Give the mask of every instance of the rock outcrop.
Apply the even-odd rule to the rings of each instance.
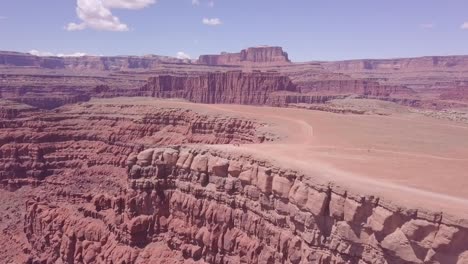
[[[162,98],[180,98],[199,103],[220,103],[239,104],[262,105],[274,105],[274,92],[298,92],[297,88],[288,77],[274,73],[256,72],[228,71],[230,72],[209,73],[194,77],[188,76],[162,75],[150,78],[147,84],[141,88],[141,96],[148,96]]]
[[[170,57],[153,55],[143,56],[115,56],[111,57],[107,56],[92,56],[70,57],[40,56],[36,56],[28,53],[10,52],[0,52],[0,66],[29,67],[33,67],[49,69],[61,69],[78,70],[105,71],[137,69],[153,69],[162,63],[190,63],[190,61]]]
[[[254,47],[245,49],[238,53],[222,53],[219,55],[201,55],[198,60],[198,64],[212,65],[210,66],[225,65],[232,65],[255,64],[278,65],[290,63],[287,53],[283,51],[281,47],[259,46],[261,47]]]
[[[103,194],[74,196],[76,202],[69,206],[43,201],[28,201],[25,222],[25,231],[32,246],[32,261],[44,262],[85,263],[114,263],[121,261],[128,263],[148,263],[156,260],[160,263],[178,262],[217,263],[462,263],[468,262],[467,223],[453,222],[440,214],[402,208],[375,197],[356,194],[330,184],[321,184],[309,175],[283,168],[258,159],[207,147],[177,147],[173,148],[152,148],[130,155],[127,161],[128,187],[115,197]]]
[[[357,95],[381,97],[400,96],[408,96],[415,95],[415,92],[411,89],[405,86],[399,85],[391,85],[379,84],[378,82],[370,80],[355,80],[327,80],[311,81],[301,85],[301,92],[306,93],[311,92],[321,94],[352,94]]]
[[[427,56],[425,57],[408,58],[386,59],[375,59],[353,60],[330,62],[324,63],[325,67],[333,71],[352,71],[383,70],[396,70],[394,71],[403,70],[401,71],[410,70],[427,70],[433,68],[447,69],[454,68],[468,68],[468,56]]]
[[[155,108],[150,105],[135,106],[121,103],[104,105],[88,103],[78,106],[72,106],[53,113],[28,111],[27,112],[5,111],[8,115],[5,119],[0,119],[0,182],[12,189],[21,186],[21,182],[9,181],[11,180],[28,178],[41,180],[48,176],[59,174],[73,168],[78,169],[90,166],[113,166],[120,167],[125,164],[126,156],[135,149],[151,145],[168,145],[186,143],[224,144],[235,143],[261,142],[265,140],[270,140],[269,135],[256,131],[263,125],[256,122],[238,118],[218,117],[197,114],[192,111],[179,109],[161,109]],[[17,115],[13,119],[11,115]],[[110,169],[106,167],[103,171]]]
[[[24,251],[0,251],[6,263],[140,263],[418,263],[465,263],[468,259],[468,222],[439,212],[405,207],[386,200],[337,185],[316,172],[294,170],[286,162],[276,162],[245,153],[236,144],[269,141],[275,136],[259,132],[267,125],[234,117],[220,117],[211,113],[201,114],[188,109],[169,108],[163,101],[130,98],[99,100],[59,108],[53,111],[39,110],[14,104],[7,106],[20,110],[0,121],[0,195],[22,202],[24,206],[1,206],[6,213],[2,218],[3,236]],[[13,247],[2,242],[4,247]]]
[[[454,88],[448,89],[445,91],[440,95],[440,99],[446,100],[463,101],[468,102],[468,86],[459,86]]]

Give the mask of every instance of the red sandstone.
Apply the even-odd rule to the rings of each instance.
[[[464,56],[334,62],[291,63],[280,47],[256,47],[233,53],[201,56],[197,63],[159,56],[58,58],[7,52],[0,53],[0,197],[3,202],[0,206],[0,256],[5,263],[170,263],[468,263],[467,181],[465,175],[468,162],[466,125],[463,116],[466,105],[467,63]],[[300,109],[271,108],[267,105]]]

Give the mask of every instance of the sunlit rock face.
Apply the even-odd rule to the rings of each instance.
[[[215,150],[209,147],[175,147],[171,148],[152,148],[130,154],[126,162],[127,186],[115,195],[100,194],[71,196],[66,193],[59,193],[70,202],[58,205],[42,201],[28,201],[25,230],[32,245],[35,259],[71,263],[117,263],[121,261],[128,263],[147,263],[153,261],[169,262],[226,263],[464,263],[467,259],[468,246],[464,241],[468,231],[465,227],[442,221],[439,214],[427,214],[413,210],[403,210],[373,197],[357,195],[336,187],[317,184],[306,175],[232,152]]]
[[[204,64],[213,66],[218,65],[235,65],[252,64],[275,65],[287,64],[291,62],[290,61],[287,53],[283,51],[281,47],[270,47],[267,46],[263,47],[253,47],[245,49],[238,53],[223,53],[219,55],[200,55],[198,62],[200,64]]]

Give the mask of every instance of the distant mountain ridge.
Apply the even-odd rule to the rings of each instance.
[[[253,47],[242,50],[238,53],[226,53],[224,52],[218,55],[201,55],[198,60],[198,64],[203,64],[215,66],[218,65],[240,65],[252,63],[257,64],[257,63],[264,64],[287,64],[291,62],[288,57],[288,54],[280,47],[261,46],[259,47]]]
[[[4,51],[0,51],[0,66],[27,67],[36,67],[50,69],[61,69],[84,70],[95,70],[106,71],[132,69],[151,69],[162,63],[190,63],[190,60],[186,60],[165,56],[150,55],[148,56],[91,56],[69,57],[45,56],[36,56],[28,53],[24,53]]]
[[[69,57],[47,56],[38,56],[27,53],[16,52],[12,51],[0,51],[0,66],[25,67],[35,67],[49,69],[96,70],[105,71],[137,69],[144,69],[148,70],[156,68],[159,64],[195,64],[213,66],[244,66],[248,65],[265,66],[286,66],[292,63],[287,54],[281,47],[265,46],[247,48],[237,53],[229,53],[225,52],[215,55],[201,55],[198,60],[180,59],[173,57],[156,55],[134,56],[89,56]],[[351,72],[355,71],[394,70],[407,70],[453,68],[468,68],[468,55],[453,55],[449,56],[429,56],[409,58],[381,59],[362,59],[335,61],[316,61],[317,64],[330,71]]]

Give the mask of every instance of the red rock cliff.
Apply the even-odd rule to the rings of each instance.
[[[349,60],[345,61],[328,62],[323,64],[327,69],[334,71],[352,71],[375,70],[411,70],[451,68],[466,68],[468,65],[468,56],[425,56],[427,57],[410,58],[380,59]]]
[[[143,56],[93,56],[71,57],[39,56],[35,56],[28,53],[10,52],[2,51],[0,54],[0,66],[29,67],[36,67],[48,69],[60,69],[83,70],[91,70],[102,71],[117,70],[140,69],[153,69],[162,63],[189,63],[190,61],[170,57],[153,55]]]
[[[239,65],[247,63],[277,64],[289,63],[290,61],[287,53],[283,51],[281,47],[253,47],[251,48],[245,49],[238,53],[223,53],[219,55],[201,55],[198,62],[201,64],[214,65]]]
[[[393,85],[381,84],[375,81],[362,79],[350,79],[348,80],[323,80],[311,81],[301,85],[301,92],[305,93],[310,92],[316,92],[324,94],[355,94],[369,96],[378,96],[385,97],[392,96],[411,95],[415,94],[414,90],[405,86],[401,85]]]
[[[162,98],[182,98],[193,102],[202,103],[223,103],[246,104],[260,105],[265,104],[271,104],[272,98],[272,93],[282,91],[297,92],[297,88],[288,77],[270,73],[233,71],[221,73],[209,73],[195,77],[187,76],[163,75],[150,78],[147,84],[142,87],[140,95],[157,97]]]
[[[254,158],[249,160],[235,154],[205,147],[178,147],[174,148],[153,148],[130,154],[127,160],[127,186],[120,193],[113,195],[104,194],[86,195],[61,192],[56,195],[63,199],[74,200],[76,204],[58,205],[45,201],[28,201],[24,229],[32,247],[31,254],[33,263],[200,263],[224,264],[245,263],[282,263],[289,264],[312,263],[322,264],[333,263],[466,263],[468,246],[465,239],[468,229],[460,222],[454,222],[439,213],[414,210],[400,207],[377,197],[359,195],[332,185],[319,184],[305,175]]]

